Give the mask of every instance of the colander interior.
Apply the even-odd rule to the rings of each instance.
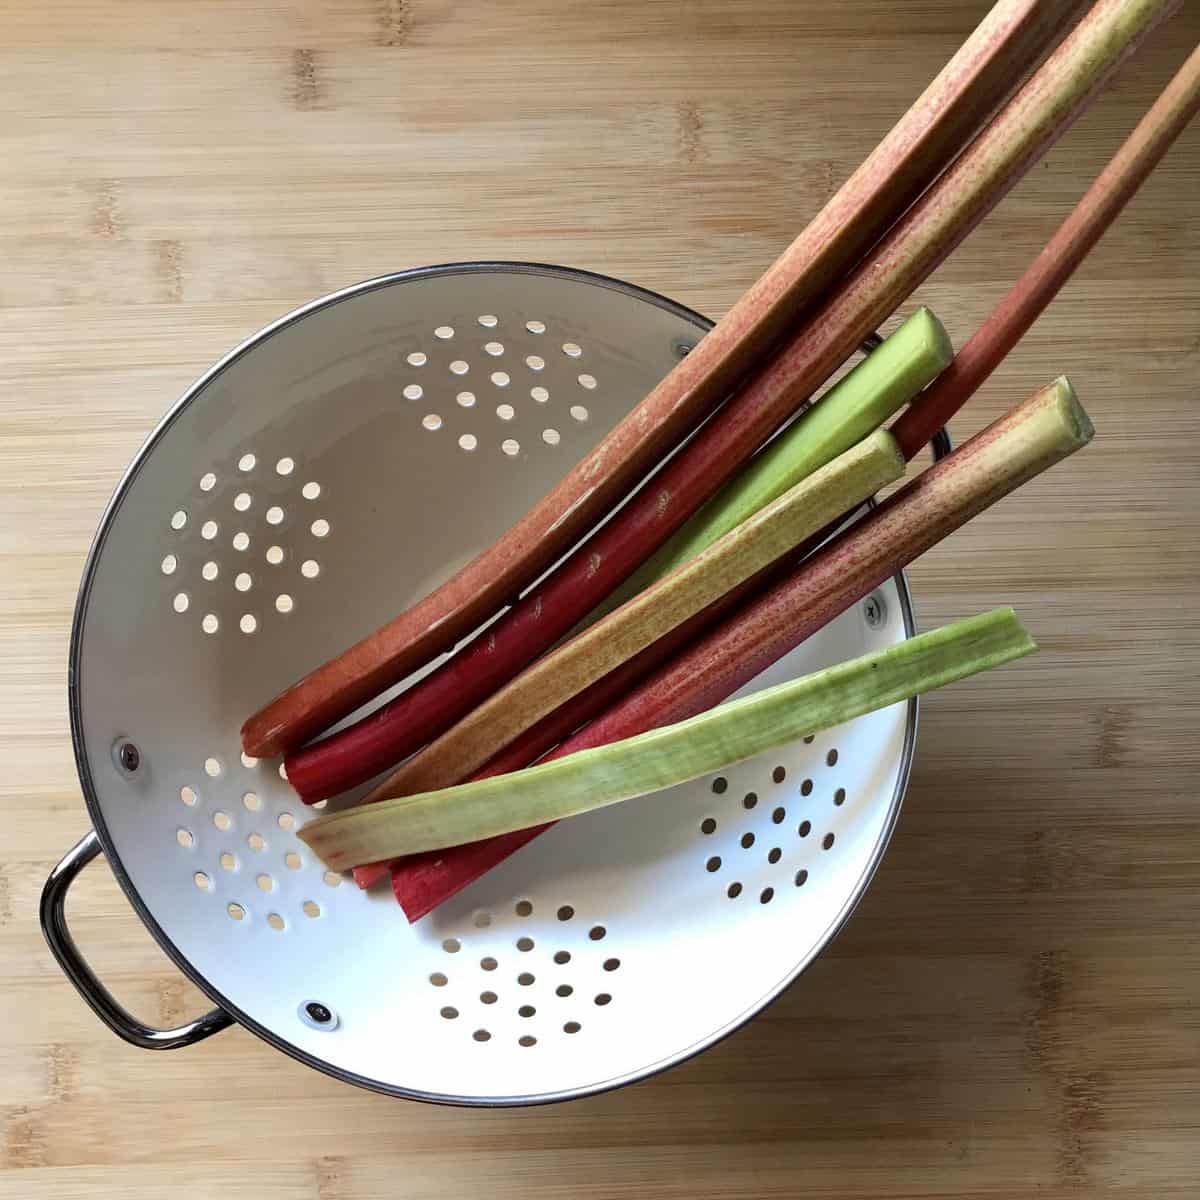
[[[702,319],[653,295],[575,271],[491,265],[417,272],[371,283],[315,304],[253,339],[194,388],[149,440],[109,507],[88,566],[72,645],[72,717],[83,787],[110,860],[139,911],[184,969],[237,1018],[293,1054],[351,1080],[402,1094],[491,1104],[577,1095],[645,1075],[708,1044],[761,1008],[819,951],[865,887],[897,812],[911,745],[915,705],[898,705],[701,781],[561,824],[417,925],[409,927],[386,888],[367,894],[321,865],[295,836],[308,813],[281,777],[278,762],[243,758],[237,732],[244,717],[288,682],[394,614],[472,556],[547,490],[706,330]],[[755,681],[753,688],[901,640],[912,629],[906,594],[893,581]],[[141,753],[137,772],[125,771],[113,748],[129,739]],[[335,1017],[319,1026],[305,1012],[315,1000]]]

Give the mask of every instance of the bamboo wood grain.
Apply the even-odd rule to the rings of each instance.
[[[603,1198],[925,1197],[1180,1200],[1198,1189],[1200,973],[1197,945],[1200,596],[1200,134],[1188,131],[1055,303],[952,427],[959,442],[1058,372],[1069,372],[1098,428],[1095,443],[920,560],[908,573],[924,628],[1010,602],[1042,646],[1035,660],[928,700],[906,810],[878,877],[846,930],[791,992],[739,1035],[674,1072],[611,1096],[530,1112],[470,1112],[407,1105],[352,1090],[305,1069],[239,1029],[172,1056],[133,1051],[101,1028],[52,963],[35,924],[44,873],[86,825],[70,755],[64,677],[71,607],[88,542],[109,491],[147,431],[188,382],[250,331],[313,295],[392,268],[477,256],[555,260],[621,275],[719,316],[859,162],[985,11],[981,1],[786,0],[565,4],[552,0],[259,0],[258,4],[64,1],[0,7],[0,681],[0,1198],[160,1200],[358,1200],[376,1196],[552,1198],[587,1186]],[[1004,294],[1200,37],[1200,9],[1190,6],[920,293],[960,343]],[[80,941],[122,999],[146,1018],[170,1022],[205,1007],[152,943],[102,865],[85,872],[70,909]]]

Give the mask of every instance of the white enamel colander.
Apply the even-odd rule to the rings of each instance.
[[[243,759],[238,730],[245,717],[288,683],[394,615],[472,557],[532,504],[704,334],[710,323],[679,305],[622,282],[555,267],[482,263],[425,269],[372,280],[299,309],[241,345],[185,394],[145,443],[104,512],[83,576],[70,645],[69,710],[79,777],[93,827],[46,881],[41,918],[53,952],[87,1001],[118,1034],[141,1046],[169,1048],[194,1042],[237,1021],[296,1058],[347,1081],[401,1096],[491,1106],[577,1097],[648,1076],[705,1048],[752,1017],[789,985],[838,930],[867,886],[898,814],[915,739],[916,703],[900,704],[644,802],[619,805],[564,822],[412,927],[385,887],[366,893],[322,867],[295,835],[308,814],[272,762]],[[64,896],[75,874],[102,851],[148,930],[217,1007],[204,1018],[174,1030],[152,1030],[123,1010],[89,969],[64,924]],[[757,679],[754,688],[895,643],[914,632],[908,594],[900,575]]]

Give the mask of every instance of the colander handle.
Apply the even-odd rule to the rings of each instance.
[[[101,844],[95,830],[90,831],[68,852],[51,872],[43,888],[40,906],[40,919],[43,933],[51,951],[61,967],[83,998],[106,1025],[127,1042],[146,1049],[174,1049],[195,1043],[231,1025],[233,1020],[224,1010],[214,1009],[197,1019],[172,1029],[161,1030],[145,1025],[120,1005],[94,974],[80,953],[68,928],[64,909],[67,892],[79,872],[101,853]]]

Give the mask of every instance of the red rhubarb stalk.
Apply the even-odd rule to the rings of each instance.
[[[720,411],[608,522],[571,554],[547,579],[449,661],[374,714],[287,759],[288,779],[308,803],[356,786],[420,748],[507,681],[575,625],[691,515],[818,388],[875,326],[888,317],[985,216],[1078,114],[1149,30],[1178,5],[1178,0],[1101,0],[965,151],[905,215],[775,359]]]
[[[335,658],[318,667],[248,719],[241,732],[245,752],[262,758],[294,749],[431,660],[501,608],[576,542],[743,381],[942,171],[1025,70],[1038,61],[1079,4],[1077,0],[1000,0],[925,92],[805,230],[683,361],[555,487],[505,534],[440,587]]]
[[[985,381],[1036,320],[1110,226],[1200,108],[1200,48],[1196,49],[1036,258],[945,371],[901,415],[891,428],[909,461]]]
[[[844,532],[690,646],[561,745],[549,757],[555,758],[619,740],[699,713],[719,703],[941,539],[1011,491],[1090,441],[1093,428],[1068,382],[1062,378],[1038,392],[885,500],[874,512]],[[453,848],[402,858],[392,869],[393,892],[410,921],[416,921],[550,826],[543,826]]]

